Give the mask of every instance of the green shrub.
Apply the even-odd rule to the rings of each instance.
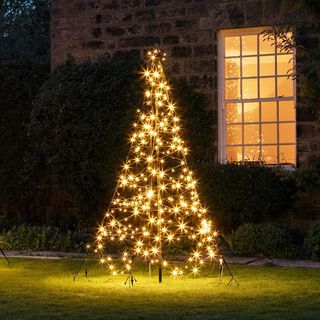
[[[80,221],[94,224],[105,208],[115,187],[119,169],[126,156],[129,147],[128,138],[134,117],[143,96],[138,69],[139,65],[138,61],[131,56],[118,56],[95,63],[88,62],[83,64],[77,64],[69,62],[59,67],[42,86],[33,106],[28,132],[30,143],[30,147],[25,159],[25,170],[34,183],[34,219],[46,224],[74,226]]]
[[[291,174],[278,168],[272,168],[261,165],[248,164],[210,164],[203,168],[201,191],[205,198],[206,202],[212,210],[213,218],[216,222],[220,230],[229,233],[244,223],[262,222],[270,219],[279,211],[287,207],[290,203],[295,191],[294,183],[291,177]]]
[[[129,150],[128,138],[136,115],[136,109],[141,105],[143,98],[143,89],[140,75],[141,63],[129,55],[121,55],[94,63],[76,64],[69,62],[59,67],[42,86],[33,107],[28,131],[30,142],[30,149],[25,158],[26,171],[33,181],[34,207],[30,211],[36,213],[32,221],[38,221],[44,224],[63,225],[74,226],[79,220],[92,224],[96,223],[108,205],[117,181],[119,169]],[[200,95],[194,92],[184,83],[177,81],[172,90],[178,103],[179,112],[183,118],[185,138],[190,143],[192,163],[213,158],[213,151],[214,139],[209,137],[212,133],[211,118],[205,109],[205,104]]]
[[[68,251],[82,252],[89,241],[89,235],[87,231],[84,231],[80,233],[75,231],[61,231],[59,228],[50,226],[29,226],[22,224],[24,225],[15,226],[9,230],[2,233],[1,240],[1,245],[4,249],[17,250],[36,250]]]
[[[300,194],[311,194],[320,191],[320,157],[319,157],[310,165],[311,166],[298,168],[294,173],[294,177],[297,188]]]
[[[290,231],[286,226],[275,223],[271,223],[255,224],[249,223],[241,226],[233,233],[229,237],[229,243],[234,253],[239,254],[243,254],[257,256],[266,256],[292,258],[297,257],[302,255],[302,247],[299,242],[299,238]]]
[[[25,61],[19,64],[4,65],[0,58],[0,155],[0,229],[10,227],[15,223],[18,224],[23,220],[28,213],[28,207],[32,202],[29,197],[31,192],[24,176],[24,158],[28,145],[28,138],[26,125],[29,121],[32,106],[32,102],[38,92],[39,88],[50,72],[50,65],[44,65]]]
[[[305,245],[309,257],[314,260],[320,260],[320,222],[313,224],[309,227],[305,240]]]

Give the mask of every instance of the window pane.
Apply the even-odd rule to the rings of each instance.
[[[235,99],[239,99],[240,97],[240,80],[226,80],[225,83],[225,98],[226,100]]]
[[[275,124],[262,124],[261,127],[261,139],[263,144],[276,143],[277,143],[277,125]]]
[[[280,123],[279,126],[279,142],[282,143],[295,143],[295,124],[293,123]]]
[[[260,34],[259,37],[259,50],[260,54],[268,54],[275,53],[274,39],[269,39],[265,36],[262,34]]]
[[[288,96],[292,97],[293,95],[293,81],[291,78],[283,77],[278,77],[277,79],[278,89],[278,93],[277,91],[278,97],[284,97]]]
[[[227,161],[233,162],[234,161],[242,161],[242,147],[227,147],[226,149]]]
[[[233,56],[240,56],[240,37],[226,37],[225,40],[225,55],[226,57]]]
[[[258,94],[257,95],[257,90],[258,84],[257,79],[243,79],[242,82],[242,98],[244,99],[248,99],[257,98]]]
[[[259,122],[259,104],[258,102],[255,102],[251,103],[244,103],[244,122]]]
[[[248,146],[244,147],[244,160],[247,161],[259,161],[260,157],[260,147],[258,146]]]
[[[277,121],[277,105],[275,101],[273,102],[261,102],[261,121],[264,122],[273,122]]]
[[[275,164],[278,162],[277,159],[277,146],[262,146],[262,152],[261,159],[267,163],[268,164]]]
[[[256,77],[257,75],[257,57],[244,57],[246,58],[242,58],[242,76],[245,77]]]
[[[225,59],[225,77],[228,78],[239,78],[240,76],[240,58],[228,58],[230,59]]]
[[[257,36],[255,35],[251,35],[247,36],[242,36],[242,55],[257,55]]]
[[[275,46],[281,44],[286,35],[276,38],[272,34],[265,36],[261,34],[248,34],[224,37],[225,46],[224,55],[224,80],[224,111],[223,109],[225,132],[225,148],[227,161],[264,161],[268,164],[287,163],[296,164],[296,113],[294,103],[294,81],[287,76],[293,73],[294,65],[292,50],[287,51],[288,47],[281,51]]]
[[[233,123],[242,122],[242,104],[240,103],[229,103],[231,104],[226,104],[226,119],[227,123]]]
[[[260,78],[260,98],[270,98],[275,97],[275,78]]]
[[[227,128],[227,145],[243,144],[242,143],[242,125],[228,125]]]
[[[271,56],[260,56],[260,76],[270,76],[275,75],[275,56],[273,55]]]
[[[294,102],[292,101],[280,101],[279,104],[279,121],[295,121],[295,109]]]
[[[259,143],[259,125],[257,124],[251,124],[249,125],[244,125],[244,144],[255,144]]]
[[[296,164],[296,146],[294,145],[280,145],[279,152],[279,162],[284,163]]]
[[[293,58],[292,54],[287,54],[289,55],[278,55],[277,58],[277,74],[280,75],[287,75],[292,74],[293,64]]]

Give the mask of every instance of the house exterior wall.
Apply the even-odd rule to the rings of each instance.
[[[183,78],[195,89],[205,95],[208,107],[213,113],[215,127],[218,136],[218,122],[217,33],[219,29],[261,26],[268,26],[286,22],[289,18],[305,20],[306,35],[305,44],[310,50],[319,50],[320,34],[320,19],[308,12],[304,5],[304,1],[292,0],[155,0],[53,0],[52,9],[52,69],[71,57],[78,63],[88,60],[96,60],[106,55],[110,55],[120,51],[131,51],[142,58],[146,49],[157,45],[168,53],[170,58],[168,67],[169,77]],[[320,153],[320,127],[319,112],[320,106],[310,102],[300,96],[298,91],[297,108],[297,138],[298,164],[309,165]],[[218,139],[217,137],[215,158],[218,159]]]

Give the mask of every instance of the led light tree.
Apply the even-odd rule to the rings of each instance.
[[[143,72],[146,82],[145,98],[142,108],[137,110],[138,116],[137,122],[133,124],[133,132],[130,138],[131,146],[127,160],[123,165],[116,189],[109,208],[97,233],[96,250],[101,256],[101,263],[106,265],[114,275],[125,272],[131,272],[133,259],[143,259],[159,266],[159,282],[162,282],[162,267],[169,267],[174,277],[189,271],[194,274],[198,273],[202,265],[207,261],[214,259],[217,254],[217,248],[215,242],[217,235],[213,224],[209,219],[206,213],[206,209],[201,205],[197,189],[197,182],[187,164],[186,157],[188,153],[188,149],[181,137],[181,129],[180,120],[176,112],[176,107],[170,96],[170,89],[163,70],[163,63],[166,55],[156,49],[148,52],[148,60],[147,67]],[[190,249],[190,253],[186,258],[186,263],[184,267],[179,267],[166,260],[167,248],[183,242]],[[122,260],[118,263],[105,253],[109,242],[118,242],[122,244]]]

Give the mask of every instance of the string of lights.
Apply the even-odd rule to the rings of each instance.
[[[181,136],[181,122],[177,112],[177,108],[171,97],[171,90],[162,67],[167,55],[158,49],[147,52],[147,67],[142,74],[146,82],[146,87],[143,106],[137,110],[137,120],[133,125],[132,133],[129,139],[131,145],[128,157],[122,167],[120,176],[111,203],[97,232],[96,243],[96,251],[101,256],[100,263],[106,266],[113,275],[132,272],[133,260],[144,260],[159,267],[159,283],[162,279],[162,268],[168,268],[174,277],[187,273],[198,274],[205,262],[212,261],[218,254],[216,243],[217,233],[212,222],[207,215],[207,209],[201,204],[197,190],[198,183],[189,167],[186,160],[189,150]],[[166,259],[166,248],[182,242],[187,244],[190,251],[183,266],[174,263]],[[122,247],[120,261],[107,254],[110,243],[120,243]]]

